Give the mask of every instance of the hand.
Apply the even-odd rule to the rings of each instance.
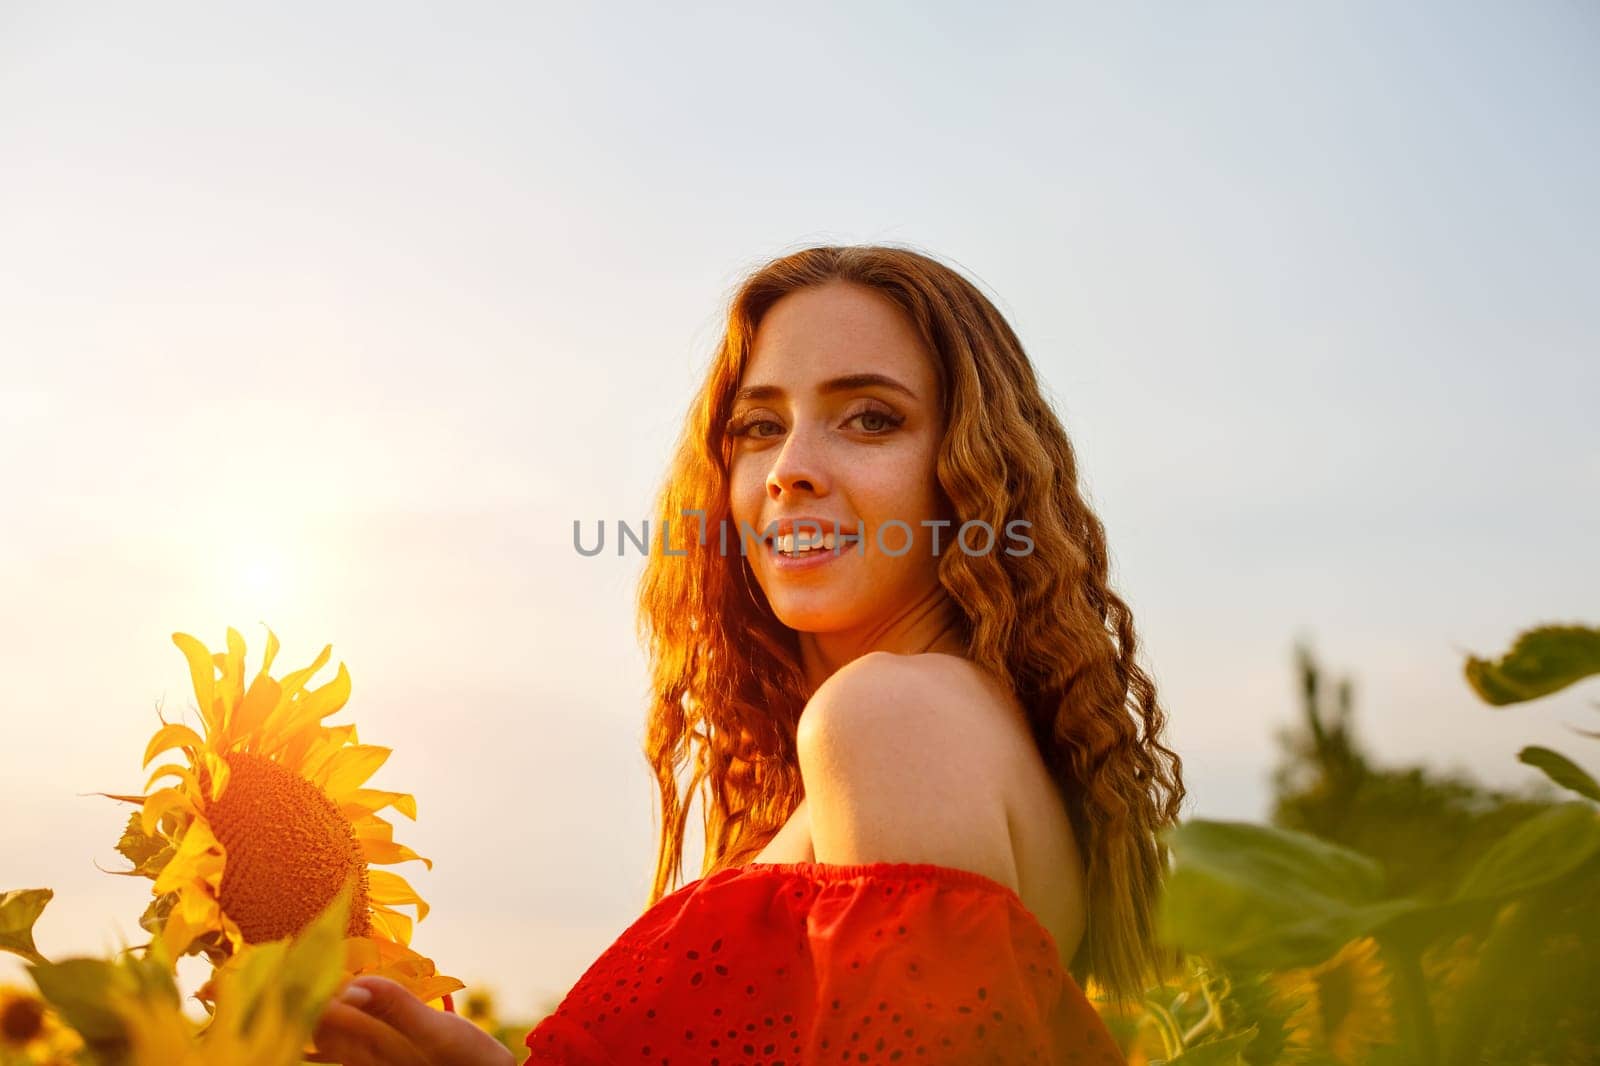
[[[314,1034],[316,1053],[307,1056],[307,1061],[355,1066],[515,1066],[514,1054],[476,1025],[460,1016],[429,1007],[396,982],[378,976],[355,977],[325,1008]]]

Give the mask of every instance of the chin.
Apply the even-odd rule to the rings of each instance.
[[[835,601],[819,602],[820,597],[802,597],[788,596],[769,600],[778,619],[786,626],[798,632],[821,633],[847,628],[849,623],[849,614],[844,605]]]

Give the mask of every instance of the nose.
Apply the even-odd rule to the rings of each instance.
[[[828,490],[828,482],[819,450],[809,439],[809,434],[796,430],[791,432],[776,456],[768,475],[766,484],[770,498],[776,501],[782,500],[784,496],[804,492],[817,496],[825,495]]]

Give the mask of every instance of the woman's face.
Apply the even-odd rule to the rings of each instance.
[[[921,523],[943,517],[935,474],[936,451],[942,438],[941,401],[933,357],[901,310],[869,287],[832,281],[785,295],[768,310],[756,333],[728,426],[732,445],[730,503],[733,519],[763,536],[774,522],[807,518],[819,521],[793,529],[799,548],[818,531],[860,534],[860,543],[842,542],[796,558],[785,557],[771,541],[744,541],[753,573],[781,622],[798,631],[816,633],[860,631],[869,634],[891,626],[938,585],[938,558],[932,553],[933,530]],[[953,545],[953,528],[938,531],[941,553]],[[739,538],[729,535],[729,556],[738,550]]]

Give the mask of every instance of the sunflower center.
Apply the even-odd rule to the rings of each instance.
[[[19,997],[8,1001],[0,1011],[0,1041],[14,1047],[23,1047],[42,1033],[44,1013],[42,1005],[36,1000],[26,997]]]
[[[233,751],[224,756],[231,773],[221,799],[207,804],[205,813],[218,840],[226,850],[219,900],[223,912],[236,923],[247,943],[261,943],[299,934],[330,904],[343,886],[353,880],[356,885],[348,930],[350,936],[370,936],[367,868],[355,830],[326,795],[310,782],[266,757]],[[209,795],[209,782],[203,772],[201,785]]]

